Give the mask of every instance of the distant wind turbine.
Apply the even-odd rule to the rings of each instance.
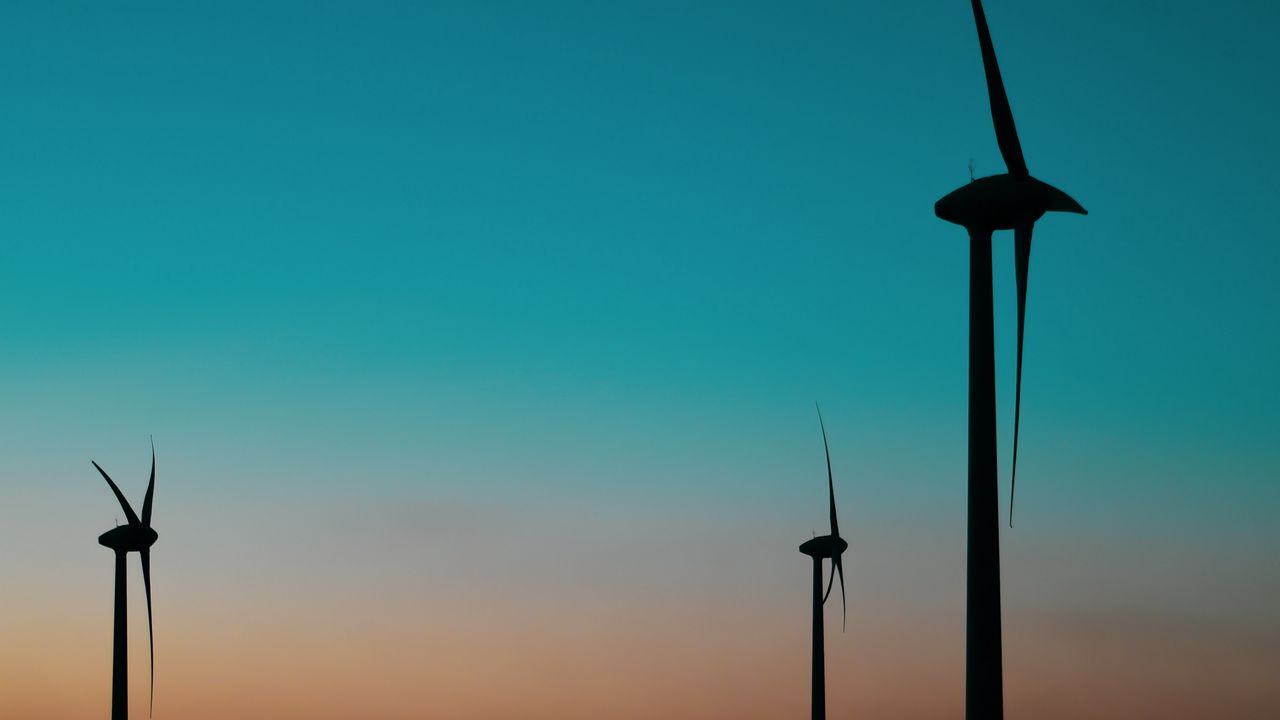
[[[115,551],[114,635],[113,640],[112,706],[111,720],[128,720],[127,606],[126,555],[130,552],[139,552],[147,603],[150,661],[150,701],[153,709],[154,699],[154,651],[150,573],[150,549],[159,536],[151,527],[155,477],[155,452],[152,444],[152,458],[150,478],[144,501],[141,519],[134,511],[114,481],[96,462],[91,462],[109,485],[124,511],[128,522],[104,533],[98,538],[100,544]]]
[[[981,0],[971,0],[984,68],[996,138],[1008,172],[974,180],[936,201],[935,212],[939,218],[965,227],[970,237],[969,440],[966,696],[966,718],[996,720],[1002,717],[1002,664],[1001,653],[998,490],[996,474],[995,395],[992,302],[992,235],[995,230],[1014,229],[1016,277],[1018,300],[1015,412],[1010,518],[1012,524],[1013,483],[1016,479],[1024,325],[1029,261],[1034,223],[1047,212],[1088,213],[1066,193],[1029,175],[997,62]]]
[[[842,555],[849,545],[839,534],[830,457],[825,428],[819,408],[818,412],[826,456],[829,490],[829,507],[831,534],[815,537],[799,546],[800,552],[813,558],[813,595],[812,599],[813,623],[813,636],[811,694],[812,720],[825,720],[825,665],[823,615],[823,606],[832,589],[837,573],[840,579],[842,606],[842,624],[846,610],[845,590],[842,567]],[[824,594],[822,583],[823,576],[822,561],[829,558],[832,562],[832,574]]]

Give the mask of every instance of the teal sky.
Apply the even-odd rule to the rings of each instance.
[[[425,633],[448,606],[450,626],[484,628],[498,676],[520,664],[513,646],[558,644],[565,636],[529,607],[630,617],[601,653],[645,655],[645,619],[705,650],[762,659],[723,682],[687,686],[625,666],[599,693],[653,695],[638,717],[708,717],[732,707],[731,684],[782,677],[761,712],[804,710],[808,568],[794,546],[826,527],[821,448],[813,401],[826,413],[849,554],[850,637],[830,639],[832,701],[882,717],[936,717],[961,706],[967,255],[963,232],[933,217],[932,202],[977,174],[1001,173],[968,3],[921,3],[592,2],[8,4],[0,17],[0,448],[1,607],[61,609],[6,619],[0,637],[86,628],[61,665],[45,646],[10,644],[3,665],[46,668],[14,687],[46,687],[82,664],[106,704],[111,558],[93,543],[118,511],[88,462],[98,460],[141,502],[150,434],[157,443],[157,706],[184,717],[253,716],[182,682],[222,612],[243,607],[264,625],[301,613],[330,628],[374,607]],[[1280,443],[1280,249],[1274,224],[1280,120],[1280,5],[1270,2],[1133,2],[1023,3],[989,0],[987,11],[1030,171],[1076,197],[1091,213],[1041,221],[1031,267],[1017,529],[1003,531],[1009,707],[1035,717],[1133,717],[1131,698],[1160,697],[1162,718],[1232,707],[1236,717],[1264,717],[1280,700],[1265,678],[1280,675]],[[1011,437],[1014,303],[1011,237],[996,237],[995,302],[1003,513]],[[586,693],[580,704],[528,701],[529,717],[603,717]],[[401,707],[472,707],[442,686]],[[265,717],[317,716],[282,689]],[[890,685],[923,683],[932,699],[877,693],[866,673]],[[0,716],[38,706],[0,684]],[[1063,707],[1046,675],[1096,702]],[[1248,667],[1190,692],[1181,677]],[[1106,661],[1149,670],[1122,684]],[[652,607],[698,607],[697,619]]]

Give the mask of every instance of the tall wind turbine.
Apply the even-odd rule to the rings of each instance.
[[[1016,480],[1017,444],[1020,412],[1023,336],[1029,260],[1034,222],[1049,211],[1087,214],[1082,206],[1065,193],[1029,175],[980,0],[971,0],[983,63],[997,142],[1008,172],[974,180],[937,201],[934,211],[939,218],[966,227],[970,240],[968,544],[967,591],[966,718],[999,719],[1002,714],[998,488],[996,474],[995,395],[992,302],[992,237],[994,230],[1014,230],[1018,310],[1014,440],[1012,477]]]
[[[822,430],[828,472],[829,490],[829,507],[831,534],[813,538],[799,546],[800,552],[813,558],[813,595],[812,599],[813,621],[813,638],[811,692],[812,720],[825,720],[825,665],[823,615],[823,606],[832,589],[837,573],[840,578],[842,606],[842,620],[845,609],[845,592],[842,565],[842,555],[849,545],[839,534],[829,450],[822,415],[817,409]],[[824,594],[822,585],[823,571],[823,560],[829,558],[832,562],[832,574]]]
[[[150,478],[144,501],[141,519],[134,511],[114,481],[96,462],[92,463],[109,485],[120,504],[128,521],[126,525],[117,527],[102,534],[98,540],[100,544],[115,551],[114,631],[113,644],[112,707],[111,720],[128,720],[127,610],[126,555],[130,552],[139,552],[147,603],[151,680],[150,700],[153,708],[154,694],[154,651],[150,575],[150,549],[159,537],[151,526],[155,476],[155,455],[153,446]]]

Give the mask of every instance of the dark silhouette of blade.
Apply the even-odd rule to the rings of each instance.
[[[834,482],[828,443],[824,424],[819,405],[815,403],[823,436],[829,483],[829,507],[831,530],[831,535],[839,539],[838,521],[834,496]],[[847,613],[841,555],[837,554],[832,558],[833,566],[833,571],[823,598],[824,605],[830,594],[837,574],[840,578],[842,594],[842,630],[847,622]]]
[[[980,0],[971,0],[976,23],[986,79],[992,116],[998,145],[1003,159],[1010,174],[1025,176],[1029,174],[1018,138],[1015,124],[996,58],[984,11]]]
[[[147,527],[150,527],[151,523],[152,508],[155,479],[155,456],[154,443],[152,439],[152,457],[150,478],[148,487],[145,496],[141,519],[142,524]]]
[[[108,483],[111,489],[121,505],[130,525],[141,525],[141,522],[118,487],[106,472],[95,462],[90,461]]]
[[[847,630],[847,608],[842,567],[842,555],[838,554],[832,558],[833,566],[833,571],[827,588],[823,598],[824,605],[831,592],[836,576],[839,575],[842,601],[842,631]]]
[[[1015,229],[1015,262],[1018,310],[1017,321],[1017,350],[1015,392],[1015,420],[1013,444],[1013,456],[1011,474],[1011,491],[1009,517],[1009,526],[1013,527],[1013,505],[1016,486],[1016,475],[1020,418],[1020,399],[1023,356],[1025,311],[1030,250],[1032,242],[1033,225],[1029,224]]]
[[[823,436],[829,483],[829,511],[831,531],[832,536],[839,537],[838,524],[834,494],[833,476],[825,426],[820,412],[820,408],[815,402],[815,407],[818,413]]]
[[[149,646],[150,670],[150,685],[149,714],[153,714],[154,702],[154,641],[152,621],[152,608],[150,574],[150,549],[142,549],[140,553],[142,571],[147,604],[148,620]]]

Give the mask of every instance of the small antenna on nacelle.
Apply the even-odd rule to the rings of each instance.
[[[970,183],[974,181],[974,175],[975,165],[974,161],[971,157],[968,163],[968,167],[970,179]]]

